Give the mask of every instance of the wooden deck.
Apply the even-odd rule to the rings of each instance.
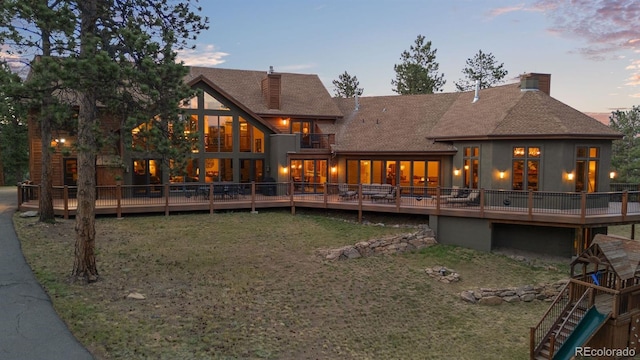
[[[208,211],[212,213],[218,210],[245,209],[253,211],[265,208],[290,208],[293,214],[297,207],[357,211],[361,217],[363,212],[382,212],[389,213],[481,218],[499,222],[506,222],[576,227],[593,227],[640,222],[640,195],[632,192],[590,193],[561,193],[505,191],[479,189],[476,203],[449,202],[446,195],[450,189],[432,188],[428,189],[407,187],[397,188],[402,195],[390,201],[373,199],[369,196],[340,197],[337,184],[316,184],[303,189],[297,188],[291,183],[265,184],[236,184],[231,186],[243,186],[242,191],[230,193],[218,192],[212,184],[187,184],[182,185],[140,186],[102,186],[97,188],[96,214],[111,214],[119,216],[134,213],[166,213],[189,211]],[[75,188],[57,186],[54,190],[54,210],[57,215],[67,218],[76,214]],[[23,211],[38,209],[38,186],[24,186],[18,188],[19,209]],[[348,185],[357,190],[362,185]]]

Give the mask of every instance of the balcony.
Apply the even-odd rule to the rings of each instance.
[[[330,150],[330,145],[335,144],[335,134],[330,134],[312,133],[310,134],[300,134],[300,147],[301,151],[307,151],[311,150],[314,151],[321,150]]]

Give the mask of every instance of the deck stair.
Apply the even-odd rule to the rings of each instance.
[[[587,288],[577,301],[569,302],[568,290],[568,286],[565,286],[556,299],[537,327],[531,329],[531,336],[532,345],[531,358],[537,360],[553,359],[553,356],[571,334],[587,312],[591,302],[593,289]],[[553,314],[557,314],[554,321]]]

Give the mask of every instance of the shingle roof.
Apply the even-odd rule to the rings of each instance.
[[[262,93],[262,81],[266,76],[266,71],[256,71],[200,67],[190,67],[190,72],[185,80],[188,81],[202,75],[257,115],[288,116],[335,117],[343,116],[317,75],[285,73],[278,73],[281,77],[281,109],[269,109]]]
[[[592,246],[597,245],[605,256],[618,276],[623,280],[633,278],[638,269],[640,258],[640,242],[633,240],[621,237],[601,234],[597,234],[592,242]]]
[[[403,95],[359,98],[359,110],[355,111],[355,99],[334,99],[344,114],[344,120],[338,121],[337,151],[446,151],[452,147],[439,141],[502,138],[590,138],[613,139],[620,138],[620,134],[609,127],[540,91],[521,91],[518,83],[480,90],[478,102],[473,102],[474,92],[426,94],[422,95]]]
[[[336,151],[347,152],[351,151],[364,152],[368,151],[385,152],[440,151],[456,151],[451,145],[443,143],[436,143],[427,139],[437,122],[460,95],[459,93],[447,93],[449,94],[388,96],[374,97],[362,97],[358,99],[359,109],[355,111],[355,102],[353,98],[349,99],[335,98],[336,102],[344,114],[344,118],[337,121]]]
[[[614,139],[619,138],[619,133],[594,119],[540,91],[521,91],[518,83],[480,90],[479,101],[473,103],[474,92],[462,93],[434,128],[431,136],[435,138],[475,138],[510,137],[528,138],[543,137],[570,138],[574,137],[587,138],[601,138]]]
[[[294,116],[315,118],[338,119],[335,124],[317,123],[323,133],[336,133],[336,151],[345,152],[452,152],[456,149],[447,141],[471,139],[512,138],[546,138],[617,139],[621,135],[609,127],[540,91],[521,91],[518,83],[480,90],[480,100],[473,104],[474,92],[384,96],[359,98],[359,109],[355,111],[355,99],[332,98],[317,75],[285,73],[278,73],[281,77],[281,109],[269,109],[262,93],[262,80],[268,75],[263,71],[255,71],[200,67],[191,67],[186,81],[202,76],[252,112],[260,116]]]

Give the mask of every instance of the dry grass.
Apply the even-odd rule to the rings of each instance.
[[[73,221],[60,221],[54,225],[40,224],[32,219],[14,218],[24,253],[39,279],[50,295],[57,310],[79,340],[99,359],[425,359],[528,359],[528,329],[538,321],[549,304],[540,302],[485,307],[464,303],[457,297],[461,290],[481,287],[522,285],[555,280],[566,276],[565,271],[549,271],[516,262],[504,256],[438,245],[417,253],[327,263],[315,255],[316,249],[337,247],[391,233],[408,232],[408,228],[366,226],[315,215],[296,215],[275,211],[257,214],[239,213],[198,214],[98,219],[97,224],[97,251],[101,281],[87,286],[67,283],[67,276],[72,268]],[[456,284],[436,283],[425,276],[424,267],[442,265],[458,270],[463,280]],[[146,295],[146,300],[126,299],[128,294],[135,291]]]

